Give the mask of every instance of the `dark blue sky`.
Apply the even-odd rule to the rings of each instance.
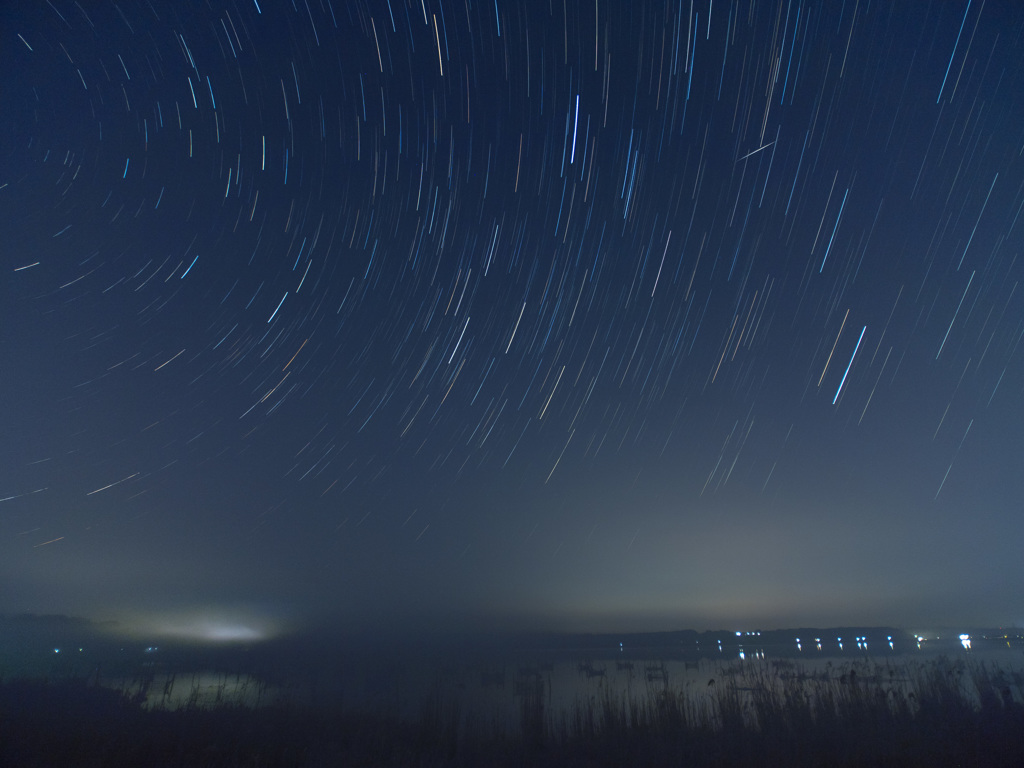
[[[6,5],[0,16],[0,195],[3,323],[0,327],[0,611],[59,612],[138,623],[224,616],[265,626],[315,620],[352,626],[453,626],[613,630],[826,624],[1011,623],[1024,620],[1024,517],[1022,209],[1024,202],[1024,10],[1013,3],[520,2],[269,0],[211,4],[156,1],[84,4],[55,1]]]

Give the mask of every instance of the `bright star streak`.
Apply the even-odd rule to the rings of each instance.
[[[841,381],[834,398],[831,404],[835,405],[847,378],[848,374],[858,350],[866,330],[866,326],[864,326],[859,337],[853,353]]]

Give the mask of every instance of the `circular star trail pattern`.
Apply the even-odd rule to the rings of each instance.
[[[17,3],[2,12],[3,403],[0,538],[8,609],[94,613],[248,605],[289,616],[501,621],[514,626],[650,628],[740,621],[890,621],[959,618],[1003,622],[1021,618],[1019,562],[1024,309],[1021,256],[1024,196],[1024,16],[1014,3],[596,2],[245,0],[227,3]]]

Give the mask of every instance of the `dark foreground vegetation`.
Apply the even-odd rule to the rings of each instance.
[[[929,766],[1024,766],[1024,681],[1020,672],[941,659],[909,668],[863,663],[811,674],[785,661],[722,670],[700,690],[656,686],[628,696],[608,692],[564,711],[550,712],[545,680],[540,676],[519,685],[519,727],[510,731],[440,694],[424,703],[420,716],[412,721],[391,715],[269,704],[253,708],[230,706],[143,709],[130,695],[77,679],[56,682],[18,679],[0,680],[0,766],[37,766],[303,766]]]

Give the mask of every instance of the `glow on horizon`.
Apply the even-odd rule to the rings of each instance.
[[[131,635],[151,637],[160,637],[208,643],[260,642],[282,634],[283,629],[279,622],[269,617],[212,609],[204,609],[186,613],[162,614],[143,617],[134,617],[118,623]]]

